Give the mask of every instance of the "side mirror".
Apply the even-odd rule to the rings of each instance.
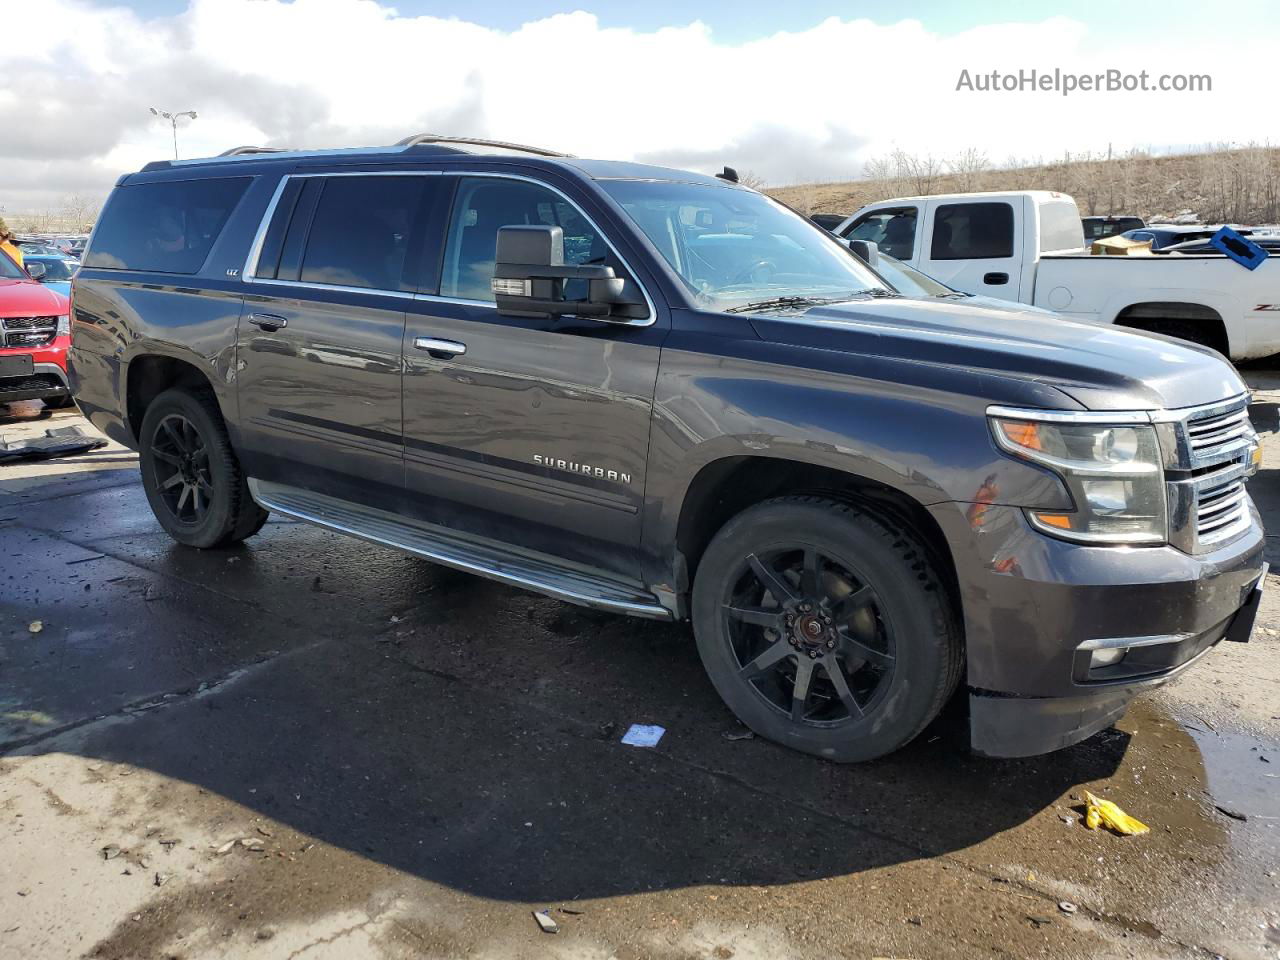
[[[38,281],[43,279],[48,271],[44,263],[34,262],[26,265],[26,271],[31,278]]]
[[[874,242],[865,240],[852,239],[847,242],[849,250],[874,269],[878,266],[879,256],[878,244]]]
[[[624,295],[625,279],[616,277],[613,267],[593,264],[583,265],[565,264],[563,230],[560,226],[540,225],[514,225],[499,228],[497,236],[495,270],[491,285],[499,313],[510,316],[541,317],[572,315],[625,322],[636,319],[636,305]],[[586,281],[586,298],[566,299],[566,285],[571,281]],[[639,305],[639,317],[644,318],[644,307]]]

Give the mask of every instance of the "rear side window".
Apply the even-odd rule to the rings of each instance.
[[[1074,203],[1063,200],[1053,200],[1039,205],[1040,227],[1040,252],[1080,249],[1084,244],[1084,235],[1078,209]],[[1121,227],[1107,232],[1119,232],[1128,227]]]
[[[190,275],[199,272],[235,207],[247,189],[250,177],[168,181],[122,186],[114,191],[94,235],[92,248],[87,252],[84,264],[89,267]]]
[[[413,289],[403,279],[409,251],[411,229],[421,206],[428,178],[417,176],[371,176],[367,177],[336,177],[327,179],[319,196],[302,260],[300,280],[306,282],[385,290]]]
[[[1013,257],[1014,221],[1012,207],[1004,201],[939,205],[935,214],[931,251],[931,260],[999,259]]]
[[[443,176],[397,175],[291,176],[282,187],[253,270],[253,278],[384,291],[412,292],[421,288],[434,289],[443,223],[452,182]]]

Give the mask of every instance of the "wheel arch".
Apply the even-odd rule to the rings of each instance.
[[[676,590],[683,610],[699,563],[710,541],[731,517],[759,502],[782,496],[815,495],[853,504],[881,518],[906,527],[928,551],[958,616],[962,614],[960,593],[952,550],[939,524],[918,498],[885,480],[821,464],[771,456],[736,455],[717,458],[702,465],[692,477],[685,490],[671,536]]]
[[[1112,321],[1115,325],[1135,329],[1153,331],[1162,320],[1188,321],[1203,325],[1213,340],[1215,349],[1227,356],[1231,356],[1232,344],[1230,333],[1225,322],[1223,308],[1204,302],[1213,298],[1205,296],[1194,300],[1184,299],[1145,300],[1112,306]]]
[[[149,405],[164,391],[176,387],[186,387],[199,390],[207,390],[217,396],[213,380],[199,364],[188,359],[158,352],[137,354],[129,360],[125,373],[125,401],[126,423],[133,438],[137,442],[144,416]],[[221,397],[218,397],[220,411],[222,407]],[[223,421],[229,421],[223,410]]]

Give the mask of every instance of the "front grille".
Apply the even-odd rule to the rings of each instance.
[[[1196,492],[1196,537],[1200,544],[1214,543],[1232,536],[1250,522],[1244,476],[1236,476],[1222,482],[1201,487]]]
[[[12,317],[0,319],[0,346],[12,348],[17,347],[39,347],[51,343],[56,337],[57,318],[52,316]]]
[[[56,327],[57,318],[52,316],[34,316],[30,317],[13,317],[0,319],[0,327],[8,331],[37,328]]]
[[[9,332],[4,335],[4,346],[9,348],[20,347],[36,347],[46,345],[54,339],[55,331],[39,331]]]
[[[1160,435],[1165,458],[1171,543],[1189,553],[1200,553],[1215,549],[1248,530],[1254,520],[1245,483],[1256,470],[1253,461],[1258,439],[1248,415],[1249,396],[1243,395],[1195,408],[1160,412],[1153,417]]]
[[[1253,429],[1249,421],[1247,405],[1242,404],[1238,409],[1187,420],[1187,429],[1189,445],[1194,454],[1201,456],[1209,454],[1220,448],[1253,434]]]

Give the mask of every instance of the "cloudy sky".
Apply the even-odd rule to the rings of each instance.
[[[581,0],[399,0],[37,0],[2,0],[0,23],[0,209],[10,213],[56,208],[71,192],[101,197],[118,175],[173,153],[169,126],[147,110],[198,110],[199,118],[178,130],[182,156],[210,155],[239,144],[326,146],[390,143],[416,131],[484,136],[549,146],[580,155],[639,159],[716,171],[726,163],[781,183],[856,177],[867,159],[898,148],[945,157],[975,146],[996,162],[1129,147],[1165,149],[1220,142],[1280,141],[1280,124],[1264,87],[1280,30],[1280,5],[1265,0],[1099,3],[994,2],[959,4],[942,0],[801,0],[754,4],[740,0],[648,0],[644,4]],[[961,72],[1032,70],[1089,73],[1107,70],[1208,73],[1211,93],[982,93],[955,89]]]

